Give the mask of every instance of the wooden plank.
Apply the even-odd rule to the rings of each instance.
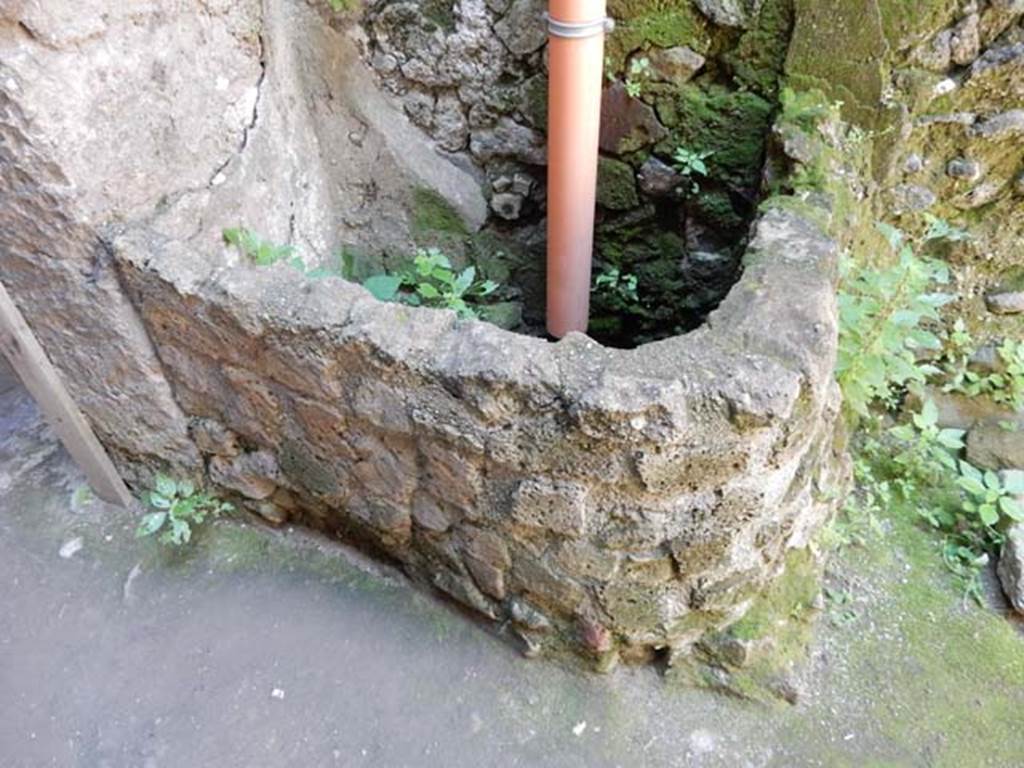
[[[5,355],[40,408],[68,452],[84,472],[92,489],[98,497],[110,503],[125,507],[132,503],[132,497],[85,418],[68,393],[58,373],[51,363],[4,286],[0,282],[0,351]]]

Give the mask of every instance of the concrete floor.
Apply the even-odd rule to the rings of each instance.
[[[978,757],[971,765],[1003,765],[986,757],[992,736],[967,721],[959,734],[945,721],[926,727],[925,695],[940,696],[944,686],[892,683],[892,670],[922,663],[901,639],[900,617],[872,607],[885,591],[876,574],[839,573],[844,582],[857,585],[858,622],[822,622],[802,679],[803,694],[797,706],[766,707],[667,685],[651,670],[621,670],[608,677],[584,676],[546,661],[526,661],[500,640],[392,574],[360,568],[335,548],[297,531],[271,532],[225,520],[208,527],[185,553],[173,553],[133,537],[133,517],[89,498],[82,479],[11,375],[0,370],[0,766],[106,767],[399,766],[587,766],[710,766],[963,765],[961,746]],[[1024,690],[998,691],[1020,717],[1000,738],[1024,760]],[[891,656],[855,661],[849,653],[869,633]]]

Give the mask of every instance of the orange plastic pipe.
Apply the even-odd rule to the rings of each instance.
[[[549,16],[556,30],[549,33],[548,217],[547,268],[547,330],[553,337],[560,338],[572,331],[586,332],[588,323],[601,101],[604,61],[604,29],[596,22],[604,22],[606,11],[606,0],[549,0]]]

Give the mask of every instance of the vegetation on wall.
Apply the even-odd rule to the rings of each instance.
[[[143,516],[136,531],[137,537],[156,536],[161,543],[177,546],[185,545],[191,541],[195,527],[201,525],[209,518],[233,511],[234,506],[213,496],[199,491],[191,481],[185,480],[176,481],[166,475],[157,475],[154,489],[148,493],[145,499],[152,511]]]
[[[840,353],[837,372],[849,418],[860,430],[854,442],[857,492],[844,511],[849,518],[874,519],[878,509],[896,504],[915,510],[919,520],[941,534],[941,558],[961,582],[965,594],[981,602],[980,570],[999,549],[1009,524],[1024,520],[1024,507],[1016,498],[1024,492],[1024,472],[999,473],[978,468],[964,458],[964,431],[940,426],[940,413],[929,393],[939,390],[954,391],[1019,407],[1024,377],[1019,341],[1005,340],[998,347],[1004,370],[991,374],[975,373],[968,365],[977,348],[958,317],[947,328],[938,310],[954,298],[938,291],[949,281],[947,265],[919,256],[900,231],[883,225],[882,230],[897,254],[889,264],[876,266],[847,262],[840,295]],[[963,233],[932,217],[921,241],[963,238]]]

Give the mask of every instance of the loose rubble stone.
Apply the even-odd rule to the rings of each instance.
[[[892,191],[893,204],[897,212],[918,212],[930,209],[938,202],[938,196],[929,188],[919,185],[897,185]]]
[[[279,468],[275,455],[266,451],[256,451],[238,456],[232,459],[216,455],[210,462],[209,468],[211,479],[217,484],[235,491],[249,499],[260,501],[270,498],[277,488],[277,480],[279,476]]]
[[[1003,590],[1015,611],[1024,615],[1024,523],[1016,523],[1007,530],[1005,539],[998,562],[997,571]]]
[[[617,82],[604,89],[602,100],[602,112],[600,138],[600,148],[605,151],[617,154],[623,154],[638,150],[656,143],[668,135],[667,131],[658,120],[653,108],[641,101],[630,96],[623,83]]]
[[[541,48],[547,40],[547,32],[543,19],[543,14],[546,9],[546,0],[512,0],[511,6],[505,16],[494,25],[495,32],[512,53],[519,55],[529,54]]]
[[[484,162],[504,157],[510,157],[531,165],[545,165],[547,154],[545,141],[541,134],[508,118],[501,118],[493,128],[475,131],[471,135],[470,150],[478,159]]]
[[[641,191],[645,194],[652,197],[665,197],[675,195],[677,191],[684,182],[683,176],[670,166],[652,155],[645,162],[638,172],[637,177]]]
[[[729,27],[746,27],[757,17],[765,0],[694,0],[697,7],[710,19],[718,24]]]
[[[947,175],[953,178],[970,181],[977,180],[982,174],[981,165],[977,162],[966,158],[960,157],[949,161],[946,168]]]
[[[545,479],[523,481],[517,489],[513,501],[512,516],[515,521],[521,524],[544,529],[568,536],[580,536],[585,532],[587,513],[586,499],[588,490],[580,484]]]
[[[228,457],[236,456],[240,451],[237,440],[237,435],[222,424],[210,419],[196,419],[190,426],[189,432],[196,445],[203,453]]]
[[[987,294],[985,297],[986,308],[992,313],[1002,315],[1011,315],[1024,313],[1024,291],[1012,291],[1008,292],[999,292]]]
[[[524,201],[523,196],[515,193],[507,192],[502,192],[492,196],[491,203],[492,210],[503,219],[511,221],[519,219],[521,215]]]
[[[687,46],[679,46],[665,49],[655,48],[643,54],[648,59],[652,76],[654,80],[680,85],[684,84],[693,78],[705,65],[706,59]]]
[[[1003,420],[991,420],[983,422],[971,428],[967,435],[967,459],[974,465],[984,469],[998,470],[1003,469],[1024,469],[1024,416],[1019,415],[1007,422]]]
[[[951,43],[952,39],[952,31],[947,29],[939,33],[927,44],[918,49],[915,56],[918,63],[926,69],[936,72],[946,72],[950,67],[952,59]]]
[[[979,55],[981,44],[979,30],[979,14],[971,13],[955,26],[952,30],[950,41],[951,60],[957,65],[964,66],[972,64]]]
[[[1013,136],[1024,133],[1024,108],[1000,113],[984,118],[975,123],[971,128],[972,135],[987,139],[1001,138],[1007,136]]]

